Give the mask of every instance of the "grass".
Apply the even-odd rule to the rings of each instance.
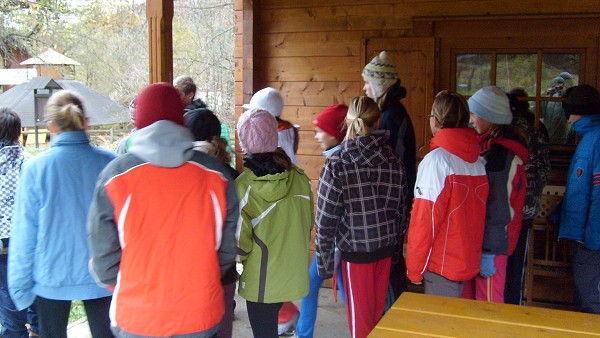
[[[70,324],[86,316],[86,314],[84,306],[82,301],[73,301],[71,307],[68,324],[69,323]]]

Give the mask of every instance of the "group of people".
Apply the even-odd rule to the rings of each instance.
[[[393,63],[383,51],[363,68],[365,96],[354,97],[348,106],[336,103],[314,117],[315,138],[325,158],[314,197],[312,184],[297,162],[298,127],[281,118],[284,100],[275,88],[265,88],[254,95],[237,121],[238,142],[245,155],[241,174],[233,169],[218,117],[196,96],[196,87],[190,77],[179,77],[172,83],[155,83],[142,90],[129,109],[136,130],[119,144],[118,155],[90,145],[84,104],[75,92],[64,90],[50,96],[44,114],[53,141],[50,149],[31,159],[19,144],[20,122],[17,114],[7,108],[0,109],[0,162],[2,190],[0,277],[2,337],[65,337],[71,300],[83,300],[93,337],[231,337],[235,290],[245,301],[254,337],[278,337],[282,321],[296,323],[296,337],[313,337],[319,289],[324,279],[334,277],[334,290],[339,288],[346,306],[349,332],[352,337],[366,337],[410,280],[430,294],[520,304],[528,228],[539,210],[541,188],[549,181],[548,138],[537,130],[522,89],[506,93],[494,86],[482,88],[466,100],[457,93],[442,91],[436,95],[429,119],[432,135],[429,152],[416,169],[415,132],[401,99],[407,95]],[[564,110],[575,131],[582,137],[570,167],[561,218],[561,238],[576,240],[574,275],[582,310],[600,314],[600,214],[600,93],[589,85],[572,86],[565,94]],[[315,255],[310,259],[311,228],[316,228]],[[243,266],[240,276],[236,270],[236,260]],[[301,301],[299,314],[293,302]],[[287,310],[293,316],[282,320]],[[408,244],[404,255],[405,231]]]

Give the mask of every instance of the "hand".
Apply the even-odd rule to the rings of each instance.
[[[494,265],[494,261],[495,255],[486,253],[483,253],[482,256],[480,267],[480,275],[486,278],[491,277],[496,273],[496,269]]]
[[[411,281],[412,284],[417,285],[421,285],[423,284],[422,280],[420,281]]]

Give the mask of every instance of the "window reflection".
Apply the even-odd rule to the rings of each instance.
[[[507,92],[514,88],[522,88],[528,93],[536,93],[536,80],[537,54],[497,54],[496,69],[496,85],[503,90]]]
[[[491,67],[491,62],[492,58],[491,54],[457,54],[456,59],[456,86],[455,91],[462,95],[469,96],[473,94],[480,88],[491,85],[490,73]]]
[[[542,89],[541,96],[548,98],[562,98],[566,90],[570,87],[578,85],[579,81],[579,54],[544,54],[542,58]],[[547,101],[543,100],[540,106],[540,119],[544,124],[549,133],[550,143],[561,144],[567,143],[571,144],[575,144],[575,132],[573,131],[564,114],[561,101]]]

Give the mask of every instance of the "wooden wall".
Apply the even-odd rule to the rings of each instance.
[[[313,139],[312,117],[326,107],[336,103],[348,103],[351,98],[363,94],[361,72],[366,60],[364,39],[427,36],[434,36],[433,22],[437,20],[478,20],[501,17],[525,20],[532,18],[556,18],[556,24],[560,25],[560,17],[588,18],[597,17],[600,12],[600,0],[559,1],[505,0],[467,0],[459,1],[439,0],[369,1],[347,0],[236,0],[236,50],[236,75],[235,79],[236,119],[242,112],[241,104],[248,102],[254,92],[267,86],[273,86],[282,92],[285,108],[281,117],[301,126],[300,133],[301,140],[298,154],[299,166],[305,170],[311,179],[317,179],[323,160],[319,146]],[[594,30],[582,33],[599,38],[600,32]],[[530,34],[515,28],[515,35]],[[438,73],[435,86],[436,93],[440,88]],[[426,113],[409,111],[410,115]]]

